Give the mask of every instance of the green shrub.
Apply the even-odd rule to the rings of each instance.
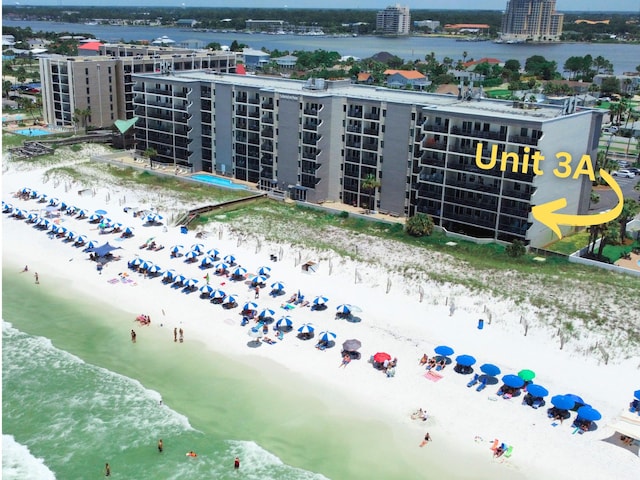
[[[417,237],[428,236],[433,232],[434,225],[432,217],[426,214],[422,213],[418,213],[407,220],[405,230],[409,235]]]

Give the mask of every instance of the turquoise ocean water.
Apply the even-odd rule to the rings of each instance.
[[[35,286],[31,277],[18,274],[18,268],[3,266],[3,457],[2,478],[19,480],[78,479],[104,478],[104,462],[110,462],[113,479],[218,479],[427,478],[440,475],[434,468],[425,477],[424,466],[394,445],[394,432],[376,419],[356,418],[331,409],[319,392],[299,379],[287,378],[277,365],[241,363],[220,356],[195,342],[173,343],[170,330],[161,328],[138,328],[138,343],[130,343],[127,316],[108,303],[89,303],[59,284],[53,287]],[[242,458],[240,471],[233,471],[234,456]],[[158,453],[156,446],[159,438],[164,439],[164,453]],[[195,460],[184,455],[191,449],[199,454]]]

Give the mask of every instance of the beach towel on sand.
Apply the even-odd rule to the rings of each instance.
[[[424,376],[425,378],[434,382],[436,382],[442,379],[443,377],[442,375],[435,372],[429,371],[424,374]]]

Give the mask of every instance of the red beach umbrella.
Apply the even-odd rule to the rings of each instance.
[[[374,361],[378,363],[384,363],[385,360],[390,361],[391,357],[388,353],[384,352],[377,352],[373,357]]]

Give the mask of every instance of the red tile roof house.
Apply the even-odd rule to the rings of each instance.
[[[384,72],[387,86],[399,88],[408,87],[415,89],[421,90],[430,84],[426,76],[415,70],[395,70],[389,69]]]

